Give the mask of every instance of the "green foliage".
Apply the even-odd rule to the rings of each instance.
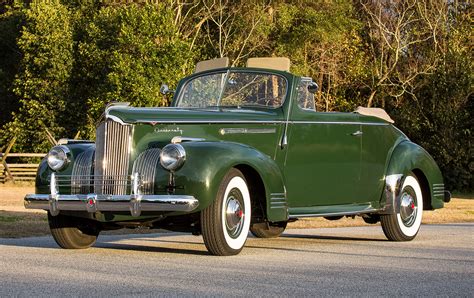
[[[191,61],[192,57],[188,50],[188,43],[180,37],[173,23],[173,15],[171,10],[162,5],[140,7],[135,5],[123,7],[107,7],[99,10],[97,14],[86,24],[83,37],[78,43],[76,60],[78,65],[75,74],[75,94],[77,98],[81,98],[88,111],[88,127],[93,128],[95,123],[103,111],[106,104],[115,101],[129,102],[135,106],[166,106],[168,101],[158,92],[162,83],[176,85],[178,80],[192,68]]]
[[[361,40],[357,33],[361,26],[359,21],[355,18],[351,3],[346,1],[304,1],[297,3],[290,2],[281,4],[277,10],[275,25],[272,35],[276,55],[290,57],[292,64],[292,71],[297,74],[313,77],[321,88],[317,95],[318,108],[322,110],[351,110],[359,101],[355,92],[359,87],[355,84],[360,78],[365,76],[364,60],[364,54],[361,50]]]
[[[18,99],[13,91],[13,84],[18,68],[19,62],[21,58],[20,51],[16,42],[20,34],[20,30],[24,20],[24,16],[21,10],[16,7],[9,7],[5,9],[4,14],[0,14],[0,97],[2,104],[0,111],[0,127],[11,120],[12,112],[17,111],[20,106]]]
[[[417,1],[328,1],[324,0],[232,1],[228,0],[156,1],[8,0],[0,5],[0,134],[0,148],[16,135],[17,139],[14,151],[47,151],[50,146],[45,134],[46,128],[56,139],[75,136],[81,130],[81,138],[93,138],[95,125],[106,104],[113,101],[126,101],[135,106],[165,106],[169,99],[158,93],[162,82],[176,87],[178,80],[193,70],[196,61],[227,55],[235,66],[244,66],[247,57],[266,56],[287,56],[292,60],[292,73],[313,77],[320,87],[317,97],[318,110],[348,110],[360,105],[385,107],[396,120],[396,124],[411,138],[426,148],[440,165],[450,189],[472,190],[474,166],[472,142],[473,122],[473,102],[472,97],[473,75],[470,4],[421,0]]]
[[[70,99],[68,84],[73,62],[73,52],[72,29],[69,22],[69,11],[62,5],[39,1],[32,2],[30,8],[24,11],[25,21],[21,36],[17,39],[17,45],[22,54],[18,73],[13,85],[13,90],[19,100],[20,106],[18,112],[13,115],[13,121],[6,126],[3,132],[2,139],[5,141],[13,136],[17,136],[16,150],[32,150],[45,151],[52,145],[45,139],[45,128],[49,129],[52,134],[57,135],[61,134],[64,130],[61,125],[66,103]]]

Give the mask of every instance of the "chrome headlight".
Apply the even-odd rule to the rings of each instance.
[[[185,150],[182,145],[178,144],[167,144],[162,150],[160,154],[160,163],[162,167],[170,171],[175,171],[179,169],[184,164],[186,157]]]
[[[57,171],[63,169],[68,165],[69,161],[70,150],[65,146],[61,145],[60,146],[56,146],[52,148],[49,152],[47,156],[47,161],[48,165],[52,170]]]

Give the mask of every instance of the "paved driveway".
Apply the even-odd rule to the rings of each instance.
[[[64,250],[58,248],[51,237],[42,237],[15,239],[0,239],[0,296],[18,295],[22,296],[105,295],[123,296],[138,295],[161,295],[296,296],[334,295],[365,296],[391,295],[396,296],[441,295],[474,297],[474,224],[447,224],[443,225],[423,225],[417,239],[411,242],[399,243],[386,241],[380,226],[298,230],[288,230],[281,238],[266,240],[250,238],[241,254],[233,257],[215,257],[208,254],[200,237],[175,233],[136,235],[101,236],[95,247],[87,250]]]

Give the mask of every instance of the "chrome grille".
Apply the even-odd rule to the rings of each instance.
[[[70,180],[71,184],[71,194],[86,194],[91,193],[92,168],[93,164],[94,152],[93,148],[83,152],[79,154],[75,160]]]
[[[96,131],[96,147],[94,171],[94,192],[97,194],[106,194],[123,195],[127,194],[127,184],[115,177],[127,177],[129,170],[130,141],[132,125],[124,125],[109,119],[100,124]]]
[[[141,182],[140,191],[141,194],[154,194],[154,185],[155,173],[158,166],[160,154],[161,150],[157,148],[151,148],[153,149],[148,149],[141,153],[135,161],[134,163],[132,173],[139,173],[139,178]]]

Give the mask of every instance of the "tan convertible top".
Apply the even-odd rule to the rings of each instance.
[[[248,58],[246,65],[247,67],[262,68],[272,69],[281,71],[285,71],[289,72],[291,63],[289,59],[285,57],[258,57],[254,58]],[[229,57],[223,57],[197,62],[194,73],[196,73],[219,68],[224,68],[229,66]]]
[[[281,71],[285,71],[289,72],[290,70],[291,63],[289,58],[283,57],[259,57],[257,58],[249,58],[246,63],[247,67],[264,68],[277,70]]]
[[[229,58],[227,57],[221,57],[223,58],[218,58],[209,60],[201,61],[196,64],[196,67],[194,73],[196,73],[208,70],[228,67],[229,63]]]
[[[384,120],[390,123],[394,123],[394,120],[388,115],[386,111],[380,108],[368,108],[359,106],[354,112],[363,115],[371,116],[379,118]]]

